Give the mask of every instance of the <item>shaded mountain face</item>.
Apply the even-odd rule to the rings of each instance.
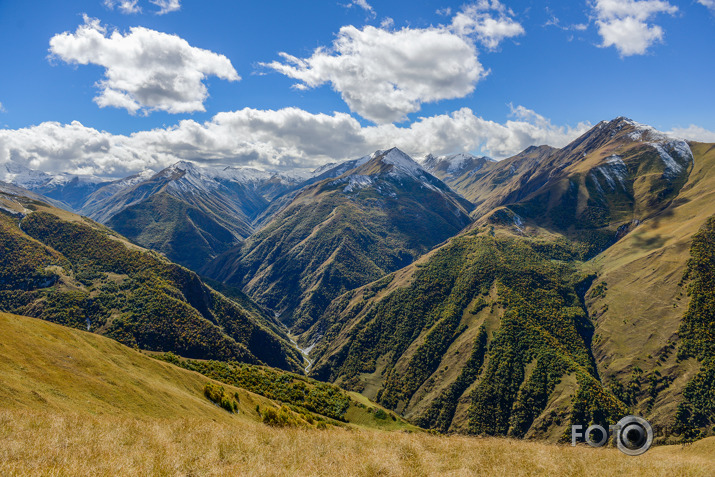
[[[154,351],[168,351],[200,359],[236,360],[251,363],[263,363],[291,370],[301,370],[302,359],[273,318],[260,312],[258,307],[245,307],[207,287],[196,274],[170,262],[157,254],[130,244],[125,238],[90,220],[50,206],[18,190],[0,192],[0,261],[4,264],[0,272],[0,310],[38,318],[103,334],[128,345]]]
[[[430,154],[424,158],[421,164],[428,172],[449,184],[466,173],[475,174],[486,166],[497,162],[487,156],[479,157],[466,153],[460,153],[458,154],[443,156],[435,156]]]
[[[220,256],[202,271],[208,276],[238,286],[261,304],[277,312],[282,321],[300,331],[307,330],[320,315],[333,298],[346,291],[360,286],[408,264],[435,245],[454,235],[471,222],[468,216],[471,206],[397,148],[336,166],[338,170],[326,171],[317,176],[318,182],[306,187],[262,230],[248,239],[244,244]]]
[[[533,147],[510,159],[489,165],[471,176],[465,173],[454,187],[462,185],[476,205],[476,224],[405,268],[336,298],[299,340],[314,345],[312,375],[358,391],[422,425],[444,431],[564,439],[572,424],[612,424],[628,413],[642,415],[655,424],[680,427],[693,435],[711,431],[715,416],[703,399],[711,390],[712,363],[708,353],[714,339],[702,331],[711,325],[707,312],[713,253],[709,245],[715,212],[715,145],[682,142],[623,118],[601,124],[563,149]]]

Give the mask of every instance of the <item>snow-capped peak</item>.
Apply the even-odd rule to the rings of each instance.
[[[381,161],[385,164],[392,165],[392,172],[401,172],[416,177],[421,175],[426,171],[417,162],[408,155],[396,147],[385,151],[378,151],[372,155],[375,157],[381,157]]]
[[[13,163],[6,163],[4,166],[4,173],[2,177],[3,181],[28,189],[40,186],[51,180],[52,176],[44,172],[33,170],[19,164]]]

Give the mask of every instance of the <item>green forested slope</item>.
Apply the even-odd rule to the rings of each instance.
[[[689,439],[707,435],[707,428],[715,425],[715,217],[711,217],[700,231],[694,236],[691,250],[691,254],[684,280],[688,281],[688,293],[690,297],[690,303],[682,322],[679,332],[682,341],[678,355],[679,359],[696,358],[701,365],[700,370],[686,385],[683,393],[684,398],[677,411],[676,423]]]
[[[116,339],[124,344],[150,350],[175,352],[185,356],[197,358],[230,359],[255,363],[261,362],[286,369],[301,369],[302,359],[276,325],[269,322],[261,315],[250,312],[203,284],[197,275],[153,253],[131,245],[115,233],[89,220],[21,197],[2,195],[3,209],[0,213],[0,261],[4,264],[0,286],[0,310],[36,317],[68,326],[90,330]]]
[[[566,245],[515,237],[485,228],[459,236],[416,265],[408,282],[391,289],[387,279],[343,296],[332,304],[314,332],[326,334],[315,353],[317,360],[311,375],[364,391],[372,376],[379,375],[381,386],[374,396],[377,401],[410,417],[420,424],[444,430],[465,425],[468,432],[522,437],[529,432],[542,434],[552,430],[550,424],[535,423],[545,410],[556,387],[567,376],[575,377],[573,407],[555,409],[562,432],[569,422],[603,422],[616,417],[627,408],[599,383],[590,349],[593,327],[585,313],[579,294],[587,288],[592,277],[580,273],[572,261],[575,251]],[[466,400],[466,422],[453,422],[460,400]],[[461,335],[474,336],[463,346],[457,346]],[[450,367],[459,369],[450,379],[447,374]],[[389,288],[376,299],[371,297],[381,292],[380,286]]]

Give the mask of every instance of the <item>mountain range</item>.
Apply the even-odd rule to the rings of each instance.
[[[8,264],[1,279],[0,310],[93,330],[132,346],[154,351],[171,351],[186,358],[244,361],[298,371],[305,367],[304,357],[292,343],[294,339],[309,359],[308,375],[362,394],[420,426],[450,432],[564,440],[572,423],[612,423],[631,412],[690,437],[710,434],[714,423],[715,359],[712,271],[715,264],[715,145],[684,141],[623,117],[598,124],[565,147],[534,146],[501,161],[465,154],[426,157],[419,163],[395,147],[349,161],[328,164],[308,174],[286,175],[241,168],[209,168],[182,161],[156,173],[149,171],[121,180],[51,175],[23,169],[7,169],[0,191],[3,250]]]

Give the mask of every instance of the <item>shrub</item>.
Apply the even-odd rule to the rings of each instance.
[[[218,405],[227,411],[233,413],[238,413],[238,403],[230,397],[222,386],[207,382],[204,388],[204,394],[209,400]]]
[[[295,427],[299,425],[298,421],[290,410],[285,406],[281,406],[280,410],[271,407],[267,408],[262,414],[262,422],[268,425],[276,427]]]

